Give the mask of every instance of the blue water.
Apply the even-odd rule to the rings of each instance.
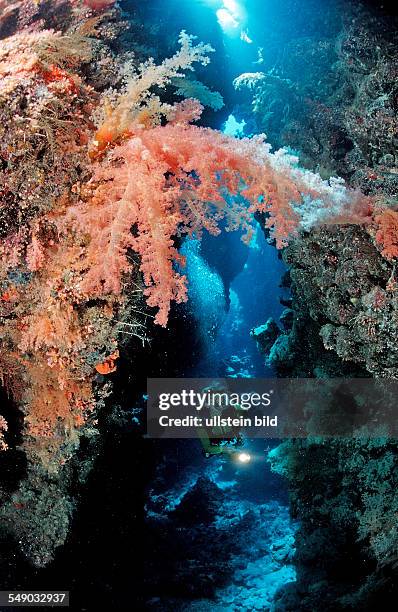
[[[160,498],[168,513],[173,513],[201,478],[205,477],[215,484],[227,496],[215,520],[219,533],[225,532],[227,540],[233,524],[247,517],[251,525],[244,537],[248,539],[239,551],[227,556],[232,572],[228,583],[218,588],[211,599],[204,598],[194,603],[173,604],[175,609],[196,610],[198,604],[202,610],[253,610],[271,603],[277,590],[283,585],[296,579],[293,562],[295,526],[289,516],[287,487],[282,478],[272,473],[267,458],[268,452],[279,444],[277,440],[245,439],[243,450],[251,456],[250,462],[244,465],[228,456],[206,458],[199,440],[176,441],[167,451],[167,470],[166,485],[161,491],[155,487],[150,493],[154,508]],[[185,273],[188,278],[188,307],[202,341],[202,357],[195,366],[186,368],[185,377],[271,377],[275,374],[258,350],[250,331],[271,317],[277,321],[283,309],[278,298],[286,297],[279,285],[285,269],[274,246],[267,243],[262,230],[258,228],[257,234],[250,248],[242,244],[239,234],[222,234],[217,237],[205,236],[201,242],[194,239],[187,239],[180,250],[186,259]],[[161,609],[156,597],[153,606],[154,611]],[[154,520],[165,520],[162,514],[156,515],[155,509]],[[204,539],[203,546],[210,546]]]
[[[249,249],[248,258],[243,269],[232,282],[230,290],[231,307],[217,336],[216,343],[218,354],[230,362],[232,356],[236,357],[241,360],[242,366],[240,370],[235,369],[233,362],[227,365],[235,371],[227,370],[225,375],[260,377],[273,376],[272,368],[265,365],[264,358],[260,354],[254,341],[250,336],[250,330],[262,324],[271,316],[277,321],[283,310],[279,300],[282,291],[279,286],[285,267],[278,257],[275,248],[266,243],[262,232],[258,231],[255,247]]]
[[[250,516],[253,523],[246,548],[229,560],[237,568],[228,585],[219,589],[213,601],[203,601],[203,610],[220,609],[259,609],[258,605],[270,602],[279,586],[296,579],[291,561],[279,562],[274,559],[272,549],[280,548],[287,559],[292,557],[294,544],[294,527],[289,516],[287,487],[282,478],[271,473],[267,453],[278,444],[278,440],[244,440],[244,450],[251,455],[251,461],[244,465],[226,456],[206,458],[199,440],[183,440],[168,446],[162,476],[151,490],[149,506],[156,515],[157,500],[162,499],[168,512],[172,512],[200,478],[205,477],[215,483],[226,495],[223,512],[219,512],[216,520],[220,530],[228,529],[228,521]],[[274,247],[267,242],[259,226],[250,248],[243,244],[239,233],[222,233],[215,238],[205,233],[200,241],[194,238],[186,239],[180,249],[186,260],[184,271],[188,279],[188,308],[201,342],[200,360],[192,366],[187,365],[183,375],[187,377],[273,377],[275,373],[259,352],[250,331],[273,317],[277,322],[283,310],[279,299],[288,297],[280,287],[281,278],[286,270]],[[145,10],[153,15],[161,10],[163,24],[179,30],[184,29],[215,46],[217,59],[197,77],[224,96],[225,106],[220,112],[206,111],[201,124],[222,130],[235,125],[237,136],[252,135],[255,129],[255,121],[239,116],[239,96],[232,86],[233,79],[241,73],[266,69],[258,64],[266,32],[283,12],[279,4],[273,1],[185,0],[179,2],[152,2]],[[256,18],[256,9],[266,12],[265,5],[269,5],[269,24],[261,31]],[[238,25],[229,28],[226,11],[236,15]],[[234,119],[226,122],[233,113]]]
[[[250,335],[250,331],[272,317],[277,321],[283,309],[280,303],[280,297],[287,297],[280,287],[281,278],[286,269],[281,261],[275,248],[267,243],[260,228],[251,247],[243,245],[238,234],[229,234],[207,239],[202,246],[198,240],[187,241],[180,250],[186,258],[186,266],[184,270],[188,278],[188,307],[197,324],[204,346],[202,359],[194,368],[186,372],[186,376],[203,377],[272,377],[274,373],[258,350],[255,341]],[[228,282],[225,287],[225,278]]]

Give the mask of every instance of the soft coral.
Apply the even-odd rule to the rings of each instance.
[[[192,103],[187,110],[178,106],[171,114],[168,124],[147,129],[140,125],[131,125],[132,138],[118,146],[98,164],[93,180],[97,186],[92,200],[74,207],[70,211],[81,230],[90,236],[84,268],[88,269],[81,283],[81,291],[91,298],[106,293],[120,293],[122,276],[131,266],[126,256],[129,248],[140,255],[148,304],[159,309],[155,321],[161,325],[166,326],[171,301],[186,301],[186,278],[175,270],[174,262],[182,263],[173,239],[188,234],[200,236],[204,228],[212,234],[219,233],[220,220],[224,221],[227,230],[240,229],[250,238],[256,210],[267,213],[266,223],[279,248],[283,246],[300,225],[300,214],[292,203],[300,204],[304,194],[333,203],[333,189],[316,175],[300,171],[291,161],[290,157],[279,153],[273,155],[262,137],[238,140],[211,129],[189,125],[186,120],[198,114],[190,112]]]

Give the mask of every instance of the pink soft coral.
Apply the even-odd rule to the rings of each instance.
[[[129,248],[140,254],[148,304],[159,309],[155,319],[159,325],[166,325],[171,301],[186,301],[186,278],[175,270],[174,264],[181,261],[173,239],[189,234],[199,236],[204,228],[212,234],[218,234],[220,221],[224,220],[227,230],[242,229],[249,240],[253,230],[255,211],[267,212],[267,225],[279,248],[285,246],[289,237],[297,230],[301,217],[291,203],[301,204],[303,193],[323,200],[332,199],[332,189],[313,174],[301,172],[280,153],[272,155],[263,137],[239,140],[228,137],[216,131],[187,124],[187,120],[198,116],[198,106],[189,101],[170,114],[170,121],[167,125],[150,128],[134,127],[135,135],[123,144],[115,147],[108,157],[97,165],[93,181],[97,186],[93,198],[88,202],[74,207],[71,211],[82,231],[89,234],[90,240],[86,254],[86,274],[81,283],[81,291],[90,298],[105,293],[120,293],[123,273],[131,268],[126,253]]]

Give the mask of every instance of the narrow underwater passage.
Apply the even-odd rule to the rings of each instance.
[[[248,611],[269,609],[275,594],[280,587],[295,580],[295,571],[292,565],[295,527],[289,513],[286,480],[271,472],[267,458],[268,452],[279,444],[277,440],[245,439],[241,450],[232,454],[206,455],[199,440],[173,440],[164,448],[163,461],[158,467],[148,495],[147,518],[154,555],[168,560],[157,570],[162,576],[147,603],[150,610],[231,610]],[[181,250],[186,259],[186,271],[189,282],[189,308],[202,339],[202,357],[195,366],[188,365],[179,375],[202,378],[223,377],[273,377],[274,373],[261,356],[250,331],[271,317],[277,319],[282,311],[280,282],[285,269],[278,257],[276,249],[266,242],[263,233],[259,230],[251,249],[241,244],[239,234],[205,238],[201,246],[197,240],[187,241]],[[179,585],[176,593],[171,585],[175,579]],[[166,522],[168,537],[161,531]],[[171,567],[176,575],[171,579]],[[180,552],[177,542],[182,540]],[[173,546],[171,554],[168,543]],[[230,256],[225,257],[225,248]]]
[[[163,462],[159,465],[148,496],[147,515],[154,555],[168,560],[155,570],[163,574],[147,602],[150,610],[252,611],[269,609],[278,588],[296,579],[293,561],[295,527],[289,513],[287,483],[282,477],[271,472],[267,457],[270,450],[278,445],[278,440],[246,440],[240,453],[207,457],[199,440],[170,441],[164,449]],[[194,322],[201,347],[199,360],[187,363],[178,376],[197,378],[263,378],[275,376],[275,372],[260,353],[251,331],[271,318],[277,322],[283,311],[280,299],[288,297],[280,284],[286,269],[273,245],[268,243],[259,225],[249,247],[243,244],[239,232],[223,232],[218,236],[212,236],[205,232],[201,240],[186,239],[180,250],[186,261],[183,271],[188,280],[188,310]],[[228,36],[228,13],[237,3],[224,2],[224,7],[217,13],[224,39],[224,67],[230,78],[245,70],[250,70],[256,55],[247,43],[243,22],[240,36]],[[226,98],[224,132],[234,130],[242,135],[246,121],[239,123],[233,118],[234,96],[228,87],[220,90]],[[223,4],[202,2],[193,4],[192,24],[183,24],[193,32],[200,30],[201,11]],[[164,535],[161,527],[167,523],[168,536]]]
[[[215,352],[218,362],[223,368],[219,375],[231,377],[272,377],[274,373],[272,367],[266,364],[258,349],[254,340],[250,335],[251,330],[261,325],[271,317],[277,321],[283,311],[280,301],[280,296],[285,297],[284,292],[280,286],[282,277],[286,269],[278,257],[276,249],[267,243],[262,232],[259,227],[252,245],[247,251],[247,258],[242,269],[231,282],[229,290],[229,308],[215,338]],[[235,250],[231,248],[230,257],[234,257]],[[240,238],[235,236],[235,241]]]

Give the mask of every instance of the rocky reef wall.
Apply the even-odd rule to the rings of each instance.
[[[386,14],[370,3],[341,4],[341,22],[333,35],[316,40],[292,41],[277,74],[266,77],[254,95],[253,106],[258,122],[273,142],[303,151],[305,165],[327,176],[337,173],[353,185],[394,209],[397,199],[397,138],[396,23],[393,11]],[[396,518],[397,505],[398,445],[392,438],[341,440],[319,439],[286,441],[269,457],[274,469],[288,478],[293,516],[299,520],[295,558],[298,580],[282,590],[274,603],[274,611],[354,610],[375,610],[396,598],[398,553]],[[281,376],[314,377],[358,377],[397,378],[398,357],[396,341],[398,318],[397,281],[394,259],[383,257],[375,241],[375,232],[370,226],[335,225],[312,229],[291,242],[281,256],[289,269],[283,284],[290,286],[291,300],[276,334],[271,321],[266,330],[274,329],[274,343],[266,347],[267,360]],[[298,82],[297,73],[306,75]]]

